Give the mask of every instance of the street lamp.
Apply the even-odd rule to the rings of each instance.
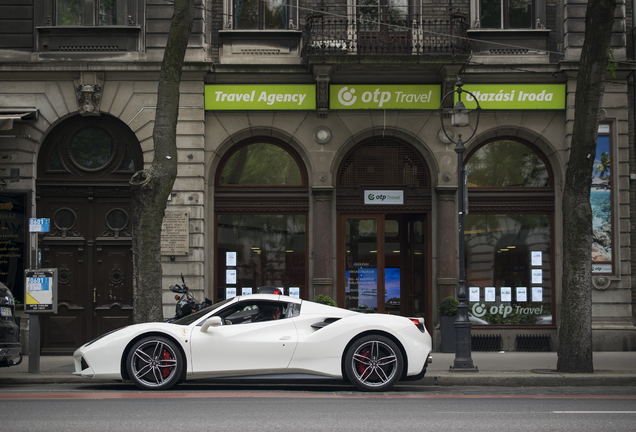
[[[456,84],[456,89],[446,94],[441,102],[439,110],[442,129],[448,140],[456,145],[454,150],[457,154],[458,190],[458,221],[459,265],[457,318],[454,325],[456,334],[455,345],[455,356],[454,365],[449,368],[455,371],[477,371],[471,356],[471,325],[468,315],[468,305],[465,278],[464,233],[464,215],[468,213],[466,172],[463,163],[463,155],[465,148],[462,135],[458,133],[458,138],[455,142],[445,129],[443,118],[443,107],[445,99],[456,92],[458,101],[450,111],[452,119],[452,127],[469,127],[469,111],[461,100],[462,92],[471,95],[477,104],[477,121],[472,134],[466,141],[470,141],[476,133],[481,109],[477,98],[470,92],[462,89],[463,84],[460,80]]]

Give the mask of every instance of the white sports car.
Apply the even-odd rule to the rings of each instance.
[[[84,345],[74,352],[76,375],[104,379],[131,380],[141,389],[168,389],[180,382],[191,379],[233,377],[253,378],[267,376],[274,378],[344,378],[363,391],[382,391],[390,389],[399,380],[420,379],[425,373],[432,347],[431,338],[424,327],[422,318],[407,318],[393,315],[365,314],[280,295],[254,294],[225,300],[171,323],[156,322],[133,325],[106,334]]]

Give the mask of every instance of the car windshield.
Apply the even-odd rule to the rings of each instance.
[[[172,324],[183,325],[189,325],[210,312],[228,303],[234,299],[230,298],[225,300],[221,301],[206,308],[200,310],[192,314],[186,316],[177,320],[173,321]]]

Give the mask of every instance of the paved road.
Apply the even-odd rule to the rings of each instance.
[[[481,431],[496,432],[549,430],[554,431],[633,431],[636,423],[636,387],[521,388],[445,387],[418,387],[398,386],[395,391],[384,394],[361,393],[342,386],[314,386],[216,385],[195,383],[179,386],[177,391],[161,392],[143,392],[128,384],[3,386],[0,390],[0,403],[2,407],[1,429],[9,431],[121,431],[217,431],[221,432],[352,431]]]

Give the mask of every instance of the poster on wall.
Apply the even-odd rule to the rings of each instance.
[[[495,302],[496,300],[496,288],[494,287],[486,287],[485,290],[485,301],[488,302]]]
[[[516,301],[519,302],[527,302],[527,287],[516,287]]]
[[[502,287],[501,286],[500,291],[501,302],[511,302],[512,300],[512,288],[510,287]]]
[[[542,302],[543,300],[543,291],[542,287],[532,287],[532,302]]]
[[[289,287],[289,296],[295,298],[300,298],[300,287]]]
[[[250,295],[254,292],[253,291],[252,287],[243,287],[241,293],[241,295]]]
[[[469,302],[479,302],[480,298],[480,288],[478,287],[469,287]]]
[[[593,231],[592,252],[592,273],[612,273],[612,240],[611,181],[611,166],[610,129],[609,125],[599,125],[596,154],[594,162],[590,195],[590,203],[593,217],[592,226]]]

